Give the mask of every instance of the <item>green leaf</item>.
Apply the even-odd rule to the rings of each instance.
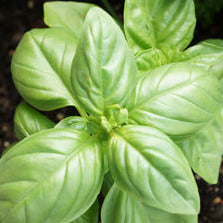
[[[128,113],[127,109],[124,109],[119,106],[120,105],[115,104],[115,105],[108,106],[105,111],[105,113],[106,117],[110,124],[114,126],[114,127],[116,126],[120,126],[126,124],[127,124],[128,120]]]
[[[82,216],[71,222],[69,223],[98,223],[99,213],[99,205],[97,199],[95,202],[88,211],[83,214]]]
[[[165,56],[167,60],[167,63],[180,62],[181,60],[182,55],[182,51],[180,51],[177,47],[173,46],[164,45],[164,47],[163,45],[161,49],[160,49]]]
[[[182,150],[191,166],[196,173],[209,183],[214,184],[218,182],[219,171],[223,152],[223,141],[222,143],[223,135],[223,112],[217,117],[212,124],[199,133],[193,137],[183,141],[179,146],[183,149]]]
[[[25,103],[21,103],[17,106],[14,118],[14,126],[16,137],[20,140],[39,131],[49,129],[54,127],[56,125],[51,120]]]
[[[2,157],[0,161],[0,223],[7,223],[30,222],[34,223],[69,222],[83,214],[94,202],[100,190],[103,178],[103,171],[102,154],[99,142],[95,139],[82,131],[67,129],[50,129],[35,134],[26,138],[17,144]]]
[[[90,9],[86,17],[84,27],[73,63],[72,68],[72,80],[74,92],[81,104],[89,114],[99,116],[104,115],[105,109],[108,105],[117,104],[124,108],[130,106],[132,100],[131,96],[135,85],[136,68],[134,56],[133,55],[128,47],[127,43],[123,34],[119,27],[107,13],[97,7]]]
[[[155,48],[151,48],[146,50],[139,51],[135,56],[139,74],[148,72],[156,68],[170,63],[182,61],[182,52],[177,48],[173,46],[161,46],[163,47],[159,49]]]
[[[162,130],[166,133],[178,140],[185,137],[191,136],[199,130],[206,126],[208,122],[212,121],[221,108],[222,101],[220,84],[217,79],[200,67],[189,63],[178,63],[176,64],[171,64],[160,67],[147,74],[141,75],[137,83],[136,92],[135,106],[129,110],[129,118],[131,122],[143,125],[150,125],[155,126]]]
[[[1,155],[1,157],[5,155],[7,153],[13,148],[14,148],[14,146],[19,142],[15,142],[11,144],[5,149],[4,150]]]
[[[183,55],[183,60],[185,61],[189,61],[196,64],[201,66],[210,71],[219,79],[223,79],[223,40],[221,39],[209,39],[204,41],[203,41],[196,45],[186,50]]]
[[[145,50],[154,47],[158,48],[164,45],[173,45],[177,47],[182,50],[188,46],[192,39],[196,21],[195,14],[194,4],[193,0],[173,0],[169,1],[165,0],[125,0],[124,19],[124,26],[127,39],[131,47],[135,53],[141,50]]]
[[[55,128],[69,128],[79,130],[85,130],[86,132],[87,128],[87,120],[85,118],[78,116],[72,116],[68,117],[62,120],[58,123],[56,124]]]
[[[83,27],[85,17],[90,8],[94,6],[93,4],[84,3],[76,2],[70,2],[56,1],[52,2],[48,2],[44,3],[44,23],[50,27],[61,27],[72,33],[73,37],[77,39],[78,39],[82,30],[81,28]]]
[[[102,209],[102,223],[134,223],[132,222],[139,223],[158,223],[162,222],[169,223],[198,223],[197,216],[171,214],[163,211],[146,206],[130,197],[128,194],[121,190],[114,184],[112,188],[106,198],[103,204]]]
[[[172,213],[192,215],[199,213],[199,196],[194,178],[190,168],[185,158],[179,148],[163,133],[155,128],[144,126],[133,126],[129,125],[119,129],[112,134],[109,140],[108,154],[109,168],[116,184],[123,190],[128,193],[136,199],[152,207],[157,208]]]
[[[150,48],[152,49],[143,50],[138,52],[135,57],[136,57],[136,61],[138,69],[139,72],[142,73],[148,72],[153,69],[162,65],[167,64],[167,59],[164,54],[163,54],[161,50],[154,48]]]
[[[14,82],[19,92],[26,101],[33,106],[41,110],[47,111],[71,105],[77,105],[71,88],[70,75],[71,64],[76,50],[76,41],[70,33],[63,30],[65,29],[57,28],[49,28],[47,29],[34,29],[25,34],[18,46],[13,56],[11,67]]]

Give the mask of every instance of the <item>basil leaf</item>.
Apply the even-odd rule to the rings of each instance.
[[[0,223],[8,222],[12,223],[23,222],[31,222],[35,223],[46,222],[68,222],[82,215],[94,202],[100,190],[103,177],[103,172],[102,155],[99,142],[82,131],[66,129],[50,129],[35,134],[26,138],[17,144],[2,157],[0,161]]]
[[[185,51],[183,57],[184,57],[183,61],[189,61],[196,64],[201,66],[212,72],[218,79],[222,79],[223,77],[223,40],[219,39],[210,39],[201,42],[195,46],[191,47]]]
[[[99,205],[97,199],[96,201],[87,212],[82,215],[82,216],[71,222],[69,223],[98,223],[99,215]]]
[[[199,196],[196,184],[189,166],[186,160],[178,147],[163,133],[155,128],[144,126],[133,126],[129,125],[119,129],[112,134],[109,140],[108,154],[109,168],[116,184],[123,190],[131,195],[136,199],[143,202],[147,205],[172,213],[192,215],[199,213]]]
[[[165,56],[167,60],[167,64],[168,63],[180,62],[181,60],[182,55],[182,51],[180,51],[177,47],[173,46],[164,45],[164,47],[163,45],[161,49],[160,49]]]
[[[77,39],[79,38],[83,25],[85,17],[90,8],[94,6],[93,4],[84,3],[76,2],[69,2],[57,1],[53,2],[48,2],[44,3],[44,23],[50,27],[61,27],[72,33],[73,37]]]
[[[78,116],[72,116],[68,117],[62,120],[54,126],[56,127],[54,128],[69,128],[79,130],[85,130],[86,132],[87,128],[87,120],[85,118]]]
[[[99,116],[103,115],[107,106],[114,104],[118,104],[122,107],[126,107],[130,106],[132,100],[131,95],[135,86],[136,66],[134,57],[127,45],[124,35],[118,26],[108,14],[97,7],[90,9],[86,17],[82,35],[81,35],[77,50],[72,67],[72,80],[74,92],[81,105],[89,114]]]
[[[223,141],[222,143],[223,135],[223,113],[218,115],[218,116],[211,125],[193,137],[183,141],[179,146],[181,147],[183,152],[194,171],[205,180],[209,183],[214,184],[218,182],[219,171],[223,152]]]
[[[102,209],[102,223],[117,223],[115,222],[124,223],[134,222],[141,223],[156,223],[163,222],[165,218],[165,223],[198,223],[197,216],[171,214],[163,211],[146,206],[130,197],[128,194],[121,190],[114,184],[112,188],[106,198],[103,204]]]
[[[149,73],[151,70],[166,64],[182,61],[182,52],[177,48],[173,46],[161,46],[163,47],[159,49],[155,48],[151,48],[146,50],[139,51],[135,56],[138,69],[139,73]]]
[[[71,65],[75,52],[77,43],[70,33],[64,31],[64,29],[56,28],[50,28],[46,29],[34,29],[25,34],[18,46],[13,56],[11,68],[14,82],[19,92],[26,101],[33,106],[41,110],[47,111],[71,105],[77,105],[72,92],[70,80],[70,71]]]
[[[209,121],[213,120],[216,114],[220,111],[222,102],[220,83],[213,76],[208,74],[205,70],[195,65],[188,63],[179,63],[175,64],[169,64],[155,69],[148,74],[141,75],[137,84],[136,91],[136,101],[135,106],[129,109],[129,118],[132,123],[136,123],[144,125],[150,125],[155,126],[162,130],[166,133],[178,140],[192,135],[205,126]]]
[[[16,137],[20,140],[39,131],[49,129],[54,127],[55,123],[54,123],[49,119],[48,118],[25,103],[21,103],[17,106],[14,118],[14,126]]]
[[[2,158],[6,153],[8,153],[13,147],[14,149],[14,146],[19,142],[15,142],[11,144],[5,149],[4,150],[1,155]]]
[[[162,0],[125,0],[124,19],[124,26],[127,39],[131,47],[135,53],[141,50],[145,50],[154,47],[158,48],[163,45],[173,45],[177,47],[182,50],[188,46],[192,39],[196,21],[195,14],[194,4],[193,0],[174,0],[170,1]]]
[[[162,65],[167,64],[167,59],[164,54],[163,54],[161,50],[154,48],[150,48],[152,49],[143,50],[138,52],[135,57],[136,57],[136,61],[138,69],[139,72],[142,73],[148,72],[153,69]]]

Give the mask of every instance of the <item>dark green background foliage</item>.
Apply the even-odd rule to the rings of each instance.
[[[195,0],[196,12],[196,16],[197,14],[198,21],[203,29],[207,29],[210,25],[214,25],[216,17],[217,14],[222,10],[223,6],[223,0],[215,0],[217,1],[209,0]]]

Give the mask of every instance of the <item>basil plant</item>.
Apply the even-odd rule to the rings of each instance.
[[[222,138],[223,134],[222,90],[223,64],[223,39],[209,39],[187,49],[193,37],[196,20],[193,0],[125,0],[124,23],[122,28],[106,12],[93,4],[73,2],[50,2],[44,4],[44,22],[50,28],[34,29],[25,34],[14,53],[11,66],[12,76],[17,89],[28,104],[24,102],[17,107],[14,120],[16,136],[20,141],[5,151],[0,160],[0,223],[98,223],[101,212],[101,223],[197,223],[200,206],[200,201],[197,186],[191,169],[209,183],[217,183],[223,148]],[[55,124],[39,111],[49,111],[67,106],[74,106],[81,115],[66,118]],[[100,211],[97,197],[101,191],[100,202],[105,198]]]

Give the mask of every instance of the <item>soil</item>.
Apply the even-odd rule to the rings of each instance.
[[[44,27],[43,21],[42,8],[43,0],[1,0],[0,9],[0,152],[2,151],[11,144],[16,141],[15,135],[13,129],[13,119],[15,108],[22,100],[15,88],[11,77],[10,68],[10,62],[16,46],[23,35],[26,31],[32,28],[39,28]],[[219,180],[217,185],[210,185],[206,183],[201,179],[195,175],[198,185],[201,197],[201,212],[199,218],[199,223],[223,223],[223,164],[220,170]],[[214,25],[205,29],[207,30],[202,29],[198,22],[197,31],[196,29],[194,43],[207,38],[223,38],[222,16],[223,10],[221,10],[215,17]],[[67,116],[72,115],[76,112],[71,108],[58,109],[60,110],[46,113],[53,121],[58,121]],[[123,1],[118,0],[116,1],[110,1],[113,7],[118,13],[118,14],[122,20]],[[101,1],[87,1],[101,6],[102,6]]]

